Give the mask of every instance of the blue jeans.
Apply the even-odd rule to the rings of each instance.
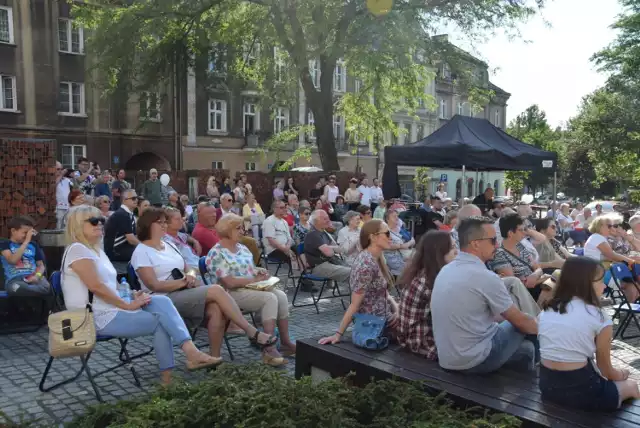
[[[97,335],[104,335],[122,338],[132,338],[154,334],[153,345],[157,360],[162,371],[174,368],[173,344],[181,345],[192,339],[188,330],[172,302],[168,297],[161,295],[155,295],[151,297],[151,302],[139,312],[119,311],[114,319],[109,322],[103,329],[97,331]]]
[[[521,333],[511,324],[507,321],[503,321],[498,325],[498,329],[492,340],[492,345],[490,353],[484,361],[478,365],[469,369],[463,370],[461,372],[482,374],[493,372],[499,369],[504,365],[508,363],[519,363],[525,365],[528,370],[535,370],[535,364],[539,359],[539,347],[537,343],[537,339],[535,335],[527,336],[527,340],[525,340],[525,334]]]

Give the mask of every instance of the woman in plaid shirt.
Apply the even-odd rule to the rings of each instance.
[[[414,255],[410,263],[406,266],[398,284],[403,288],[402,297],[399,307],[399,319],[398,340],[401,345],[411,351],[431,360],[437,360],[437,350],[433,335],[431,308],[430,310],[432,288],[436,277],[444,265],[454,259],[458,252],[449,232],[445,231],[431,230],[420,239]]]

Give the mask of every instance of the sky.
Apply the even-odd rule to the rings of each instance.
[[[616,33],[609,27],[623,10],[616,0],[550,0],[539,15],[518,27],[522,35],[521,39],[513,39],[500,33],[484,43],[477,43],[472,46],[456,40],[455,35],[450,34],[450,40],[486,61],[490,70],[490,81],[511,94],[507,109],[507,120],[510,121],[532,104],[537,104],[546,112],[549,123],[552,127],[560,125],[576,114],[582,98],[606,82],[606,75],[597,71],[589,59],[593,54],[613,41]]]

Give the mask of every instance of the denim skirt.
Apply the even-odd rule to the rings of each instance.
[[[617,410],[619,406],[619,392],[614,382],[603,378],[595,368],[591,359],[586,366],[577,370],[567,371],[552,370],[541,365],[539,385],[543,399],[564,406],[587,411],[605,412]]]

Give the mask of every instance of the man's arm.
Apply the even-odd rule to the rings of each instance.
[[[514,304],[511,307],[501,314],[505,320],[509,321],[512,325],[522,333],[527,334],[538,334],[538,325],[537,320],[530,316],[521,312]]]

